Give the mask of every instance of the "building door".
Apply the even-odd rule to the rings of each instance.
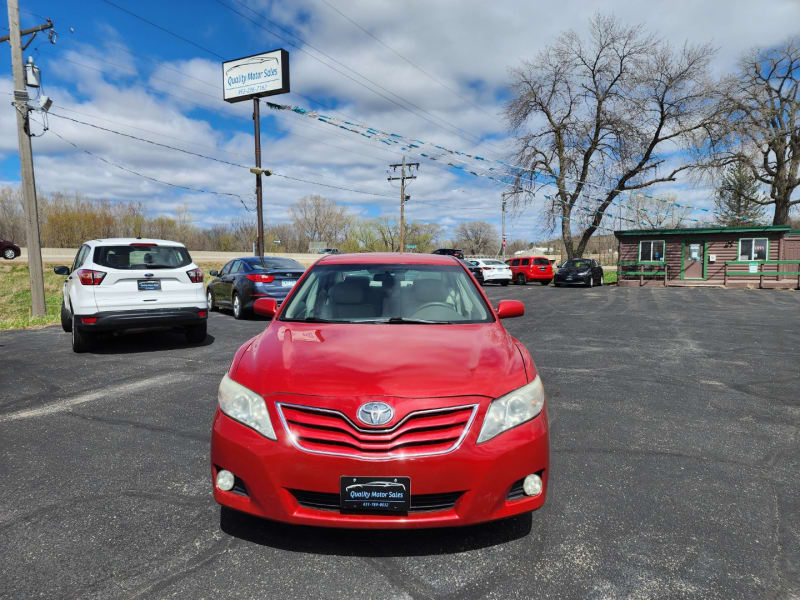
[[[697,279],[701,280],[705,278],[705,245],[704,241],[692,241],[690,242],[683,242],[683,250],[682,279]]]

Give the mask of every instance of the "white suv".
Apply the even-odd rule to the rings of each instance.
[[[88,241],[81,246],[71,267],[59,266],[54,268],[55,273],[69,276],[64,284],[61,318],[63,330],[72,333],[72,347],[75,352],[86,352],[94,332],[139,328],[164,327],[179,327],[184,328],[188,342],[201,343],[206,337],[208,309],[203,283],[203,272],[193,262],[185,246],[177,242],[153,239],[114,238]]]

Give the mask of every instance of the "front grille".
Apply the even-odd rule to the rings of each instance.
[[[409,512],[428,512],[448,510],[452,509],[463,493],[462,491],[433,494],[411,494]],[[340,507],[340,498],[339,494],[290,489],[290,491],[300,505],[304,507],[320,510],[339,511]]]
[[[391,458],[443,454],[456,449],[466,434],[477,410],[477,405],[470,405],[412,412],[391,428],[381,429],[365,429],[358,426],[340,411],[281,403],[277,403],[278,412],[289,437],[298,449],[314,453],[329,454],[377,460]]]

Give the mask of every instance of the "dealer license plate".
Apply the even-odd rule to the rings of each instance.
[[[143,291],[148,291],[161,290],[161,280],[149,280],[138,280],[138,290]]]
[[[292,287],[296,282],[296,280],[283,280],[282,283],[282,287]]]
[[[410,507],[410,477],[386,477],[342,476],[340,480],[340,507],[343,512],[370,512],[407,513]]]

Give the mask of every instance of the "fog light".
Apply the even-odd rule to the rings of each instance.
[[[542,485],[543,487],[542,479],[536,474],[529,474],[524,480],[523,485],[523,489],[524,493],[528,496],[535,496],[539,495],[542,491]]]
[[[216,484],[218,488],[223,491],[229,491],[233,488],[234,484],[234,475],[230,471],[224,470],[220,470],[217,475],[216,480]]]

